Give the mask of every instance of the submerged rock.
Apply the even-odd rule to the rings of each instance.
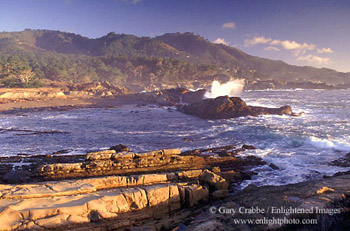
[[[278,108],[270,108],[262,107],[248,106],[241,98],[237,97],[220,96],[214,99],[205,99],[199,102],[194,103],[187,105],[178,106],[178,110],[187,114],[193,115],[203,119],[223,119],[234,118],[243,116],[274,115],[297,115],[292,112],[291,106],[285,106]]]
[[[115,150],[117,152],[129,152],[129,147],[125,145],[121,144],[114,146],[110,147],[109,151],[110,150]]]
[[[330,165],[338,166],[343,167],[350,167],[350,152],[348,153],[343,157],[338,159],[331,162]]]
[[[247,149],[250,150],[255,149],[257,148],[252,145],[244,145],[246,144],[242,145],[242,149]]]

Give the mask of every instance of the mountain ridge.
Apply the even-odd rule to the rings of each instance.
[[[174,80],[178,82],[185,81],[211,81],[218,78],[223,81],[233,78],[242,78],[252,81],[277,81],[308,82],[334,84],[350,84],[350,73],[338,72],[330,69],[291,65],[281,61],[277,61],[250,55],[236,48],[220,44],[215,44],[204,38],[191,32],[181,33],[168,33],[152,38],[111,32],[99,38],[90,38],[74,33],[49,30],[35,30],[28,29],[18,32],[0,32],[0,53],[2,60],[2,65],[8,63],[8,59],[15,56],[28,65],[29,69],[40,79],[47,79],[72,82],[82,82],[100,80],[106,80],[125,83],[130,82],[140,82],[152,85]],[[6,73],[1,73],[0,78],[7,79]]]

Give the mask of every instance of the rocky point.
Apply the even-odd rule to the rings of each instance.
[[[241,98],[237,97],[220,96],[214,99],[204,99],[200,101],[190,104],[177,106],[179,110],[184,113],[196,116],[203,119],[223,119],[234,118],[244,116],[272,115],[299,115],[292,112],[291,106],[283,106],[279,108],[272,108],[251,106],[247,105]]]

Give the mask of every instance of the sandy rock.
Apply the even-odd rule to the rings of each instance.
[[[195,185],[187,185],[179,187],[179,189],[181,201],[182,204],[189,207],[192,207],[196,205],[201,201],[205,202],[208,201],[209,195],[209,189],[203,186]]]
[[[154,206],[158,205],[162,203],[167,203],[169,198],[169,188],[167,185],[166,187],[161,185],[153,185],[155,186],[150,186],[146,189],[149,206]]]
[[[179,179],[197,178],[203,171],[200,169],[198,170],[191,170],[178,172],[177,174],[179,177]]]
[[[227,181],[222,177],[208,170],[204,170],[202,174],[199,177],[199,179],[202,183],[207,184],[212,188],[216,190],[224,189],[228,189],[229,187],[229,185]]]
[[[129,158],[131,159],[135,157],[135,153],[131,152],[120,152],[116,153],[112,155],[112,159],[125,158]]]
[[[116,151],[114,150],[104,150],[106,151],[91,152],[87,154],[86,159],[87,160],[104,160],[111,159],[112,155],[116,153]]]
[[[11,230],[15,229],[21,225],[22,216],[21,213],[15,210],[10,207],[6,207],[0,214],[0,221],[1,227],[0,225],[0,230]]]
[[[76,170],[80,170],[81,168],[82,163],[64,163],[60,164],[53,164],[43,165],[40,170],[43,171],[49,172],[52,171],[67,171]]]
[[[318,190],[317,189],[317,194],[322,194],[326,192],[332,192],[336,191],[332,188],[326,187],[327,186],[323,187]]]
[[[127,200],[123,193],[116,193],[118,194],[113,193],[109,193],[102,198],[103,204],[105,204],[105,211],[109,213],[121,213],[130,211],[130,204]],[[93,204],[89,204],[89,209],[94,209],[99,210],[99,205]]]
[[[217,167],[213,167],[212,170],[212,172],[217,174],[221,172],[221,169],[220,168],[216,166]]]
[[[164,149],[162,150],[165,156],[173,156],[181,154],[181,150],[179,149]]]
[[[148,199],[146,193],[147,192],[143,189],[137,188],[139,189],[123,189],[122,192],[128,204],[128,207],[130,211],[135,210],[137,210],[145,208],[148,204]]]
[[[143,184],[151,184],[159,182],[166,182],[168,180],[168,176],[165,172],[164,174],[148,174],[144,175]]]
[[[43,227],[48,228],[57,226],[62,225],[69,223],[67,220],[67,219],[69,216],[70,215],[60,214],[52,217],[39,219],[36,221],[35,222],[37,225]]]
[[[169,185],[169,211],[171,212],[175,210],[177,210],[181,208],[180,193],[179,187],[176,185]]]

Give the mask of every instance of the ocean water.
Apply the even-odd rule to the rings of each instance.
[[[291,105],[295,112],[305,112],[302,117],[274,116],[244,117],[224,120],[204,120],[181,113],[172,108],[152,106],[138,107],[129,105],[116,108],[102,109],[81,109],[66,111],[46,111],[20,114],[16,115],[0,115],[0,156],[12,156],[20,154],[48,154],[61,150],[68,150],[70,155],[82,153],[93,150],[102,150],[121,143],[129,146],[133,151],[138,152],[166,148],[179,148],[183,150],[231,145],[237,145],[248,144],[253,145],[259,149],[246,151],[240,155],[255,155],[261,157],[269,163],[275,163],[281,170],[274,170],[267,166],[256,168],[259,174],[245,184],[252,183],[258,185],[277,185],[300,182],[325,175],[331,175],[339,171],[346,171],[350,169],[327,165],[329,162],[343,156],[350,151],[350,90],[288,90],[276,91],[245,91],[240,95],[249,105],[278,107],[284,105]]]

